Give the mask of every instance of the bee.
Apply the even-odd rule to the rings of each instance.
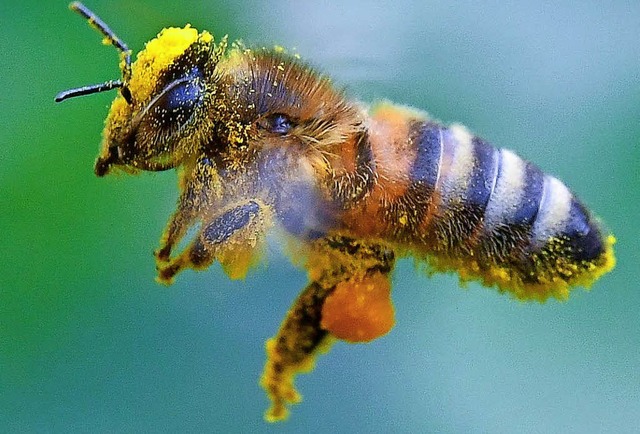
[[[288,240],[297,263],[305,268],[310,280],[288,312],[277,334],[266,342],[267,359],[261,381],[272,403],[265,416],[270,422],[287,418],[289,406],[301,400],[294,384],[295,376],[312,368],[318,354],[336,340],[365,343],[387,334],[394,324],[390,277],[397,258],[411,256],[426,264],[430,271],[457,272],[462,283],[476,281],[522,300],[566,299],[574,286],[587,287],[614,267],[613,239],[562,182],[508,150],[495,148],[459,124],[445,125],[416,110],[384,102],[368,106],[345,97],[329,79],[281,48],[255,50],[189,27],[164,29],[132,60],[130,49],[102,20],[77,1],[69,6],[89,21],[120,54],[122,78],[59,93],[55,101],[114,89],[118,90],[107,117],[95,172],[99,178],[113,172],[178,171],[180,193],[176,210],[168,222],[155,255],[159,283],[170,284],[183,269],[203,270],[217,260],[232,279],[242,278],[260,260],[267,232],[277,230]],[[195,232],[183,250],[176,252],[182,239]]]

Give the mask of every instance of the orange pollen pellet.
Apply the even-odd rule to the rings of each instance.
[[[367,342],[387,334],[395,324],[394,310],[390,296],[391,286],[388,278],[380,273],[376,273],[361,280],[342,282],[337,285],[334,291],[325,301],[322,311],[321,327],[327,330],[337,338],[350,342]]]

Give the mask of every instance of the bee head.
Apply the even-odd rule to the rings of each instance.
[[[202,118],[210,98],[207,83],[211,83],[217,61],[226,48],[226,39],[215,46],[211,33],[205,32],[200,33],[188,25],[183,28],[164,28],[157,37],[148,42],[143,50],[138,53],[135,62],[131,62],[130,49],[95,14],[76,1],[69,7],[83,16],[105,36],[105,42],[114,45],[121,53],[122,78],[97,85],[82,87],[61,92],[56,98],[58,102],[73,97],[91,94],[117,88],[120,92],[111,105],[105,125],[101,150],[96,162],[95,171],[98,176],[105,176],[114,165],[128,171],[145,170],[165,170],[177,166],[184,155],[192,151],[199,135],[197,126]]]
[[[176,166],[184,155],[192,152],[198,136],[198,131],[206,106],[210,102],[207,85],[214,72],[216,56],[212,52],[214,48],[212,36],[206,32],[199,33],[187,25],[183,28],[166,28],[154,39],[148,42],[132,65],[129,78],[124,78],[120,93],[113,102],[106,120],[101,151],[95,166],[96,175],[103,176],[113,166],[134,170],[165,170]]]

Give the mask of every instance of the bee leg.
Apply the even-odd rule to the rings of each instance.
[[[289,311],[277,335],[266,342],[267,361],[260,383],[267,393],[272,402],[271,408],[265,413],[265,419],[270,422],[287,419],[288,413],[287,405],[299,403],[301,398],[294,385],[295,376],[299,373],[311,370],[317,353],[322,346],[328,348],[330,343],[328,332],[320,327],[322,305],[332,288],[324,288],[318,283],[313,282],[303,291]]]
[[[165,263],[158,265],[158,281],[167,284],[171,283],[175,275],[185,268],[189,267],[197,270],[206,268],[217,258],[231,278],[240,278],[244,276],[249,268],[255,261],[257,246],[264,232],[261,219],[258,218],[261,209],[259,204],[253,199],[243,204],[233,206],[203,225],[195,239],[179,256]]]
[[[335,338],[353,342],[366,342],[386,334],[394,324],[393,308],[391,304],[389,275],[394,265],[393,253],[380,246],[363,244],[353,240],[337,237],[314,242],[306,264],[312,281],[303,291],[290,309],[276,336],[266,342],[267,360],[261,380],[261,384],[272,402],[264,417],[271,422],[286,419],[288,415],[288,405],[300,402],[301,398],[294,385],[295,375],[312,370],[317,355],[328,350]]]
[[[220,195],[220,184],[214,163],[209,158],[202,158],[192,163],[190,169],[188,163],[180,176],[180,186],[181,192],[178,204],[178,208],[165,228],[160,242],[160,246],[154,253],[158,267],[169,261],[173,247],[184,235],[193,224],[204,208],[213,204],[216,197]]]

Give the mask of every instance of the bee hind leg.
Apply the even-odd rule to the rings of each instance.
[[[261,213],[261,206],[255,200],[250,200],[245,203],[232,206],[203,225],[189,246],[178,256],[165,262],[158,263],[158,281],[167,284],[171,283],[176,274],[185,268],[192,268],[198,270],[205,269],[216,259],[222,263],[224,269],[231,278],[240,278],[244,276],[250,265],[254,263],[256,250],[263,232],[262,223],[259,217]]]
[[[266,342],[267,359],[260,383],[271,401],[271,406],[265,414],[265,420],[272,422],[287,419],[289,405],[298,403],[301,398],[294,385],[296,375],[312,370],[318,354],[328,351],[331,343],[337,339],[353,343],[370,341],[386,334],[394,324],[394,313],[390,298],[390,286],[389,275],[394,265],[394,254],[381,246],[363,243],[340,237],[315,241],[310,247],[306,264],[311,282],[301,293],[288,312],[276,336]]]
[[[316,353],[322,348],[328,348],[331,342],[328,332],[320,327],[322,304],[330,291],[315,282],[305,288],[289,311],[277,335],[266,342],[267,361],[260,383],[273,403],[265,415],[266,420],[272,422],[286,419],[288,415],[287,405],[299,403],[301,398],[294,385],[295,376],[299,373],[310,371],[313,367]]]

